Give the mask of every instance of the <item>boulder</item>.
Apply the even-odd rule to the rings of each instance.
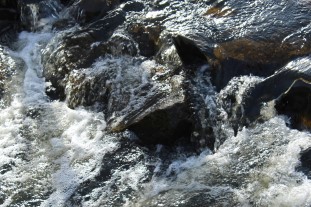
[[[84,24],[100,19],[107,15],[109,11],[113,10],[115,8],[120,4],[120,0],[78,0],[80,1],[75,1],[69,9],[69,12],[79,23]]]
[[[130,39],[114,36],[113,38],[109,39],[113,34],[115,29],[125,20],[124,13],[119,11],[116,11],[111,13],[103,18],[77,30],[67,32],[58,36],[48,44],[42,57],[42,61],[44,68],[44,75],[47,81],[51,82],[52,86],[55,90],[51,90],[46,93],[53,99],[65,100],[65,96],[66,78],[70,72],[76,69],[89,67],[98,58],[107,54],[113,54],[117,55],[117,53],[121,54],[122,52],[132,54],[136,54],[136,49]],[[121,51],[116,48],[122,47]]]
[[[184,9],[177,14],[173,14],[169,17],[171,22],[165,24],[167,30],[175,34],[175,45],[184,65],[194,64],[201,65],[208,62],[210,66],[212,81],[219,92],[233,77],[250,74],[265,77],[272,75],[278,69],[297,57],[309,54],[311,50],[311,45],[309,39],[311,38],[310,15],[311,12],[306,3],[302,3],[291,1],[280,5],[279,2],[272,0],[266,3],[256,3],[249,1],[238,2],[229,0],[230,1],[207,1],[205,4],[200,2],[196,3],[202,8],[206,8],[206,12],[201,14],[199,9],[196,15],[187,13],[194,10]],[[193,16],[184,22],[180,22],[178,17],[187,14]],[[293,18],[287,18],[290,13]],[[264,11],[263,13],[257,11]]]
[[[246,122],[251,122],[260,118],[261,116],[260,110],[263,104],[271,101],[275,101],[275,108],[277,113],[287,115],[292,118],[292,126],[296,128],[309,127],[310,113],[309,98],[310,94],[311,68],[309,63],[310,61],[310,57],[303,57],[292,61],[278,71],[273,75],[267,78],[250,89],[243,102],[244,115],[244,119],[249,120]]]

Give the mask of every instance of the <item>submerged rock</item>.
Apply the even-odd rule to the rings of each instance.
[[[131,141],[124,138],[122,138],[117,149],[108,153],[103,157],[100,169],[95,173],[97,174],[90,179],[88,179],[81,183],[67,201],[66,204],[70,206],[86,206],[91,202],[95,202],[104,207],[115,206],[124,206],[127,199],[135,198],[139,195],[140,189],[143,189],[143,184],[151,180],[154,168],[150,162],[155,161],[149,156],[150,152]],[[133,183],[137,183],[134,186]]]

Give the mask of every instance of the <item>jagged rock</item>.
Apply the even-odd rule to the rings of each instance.
[[[143,5],[138,1],[114,1],[109,4],[105,1],[79,1],[71,4],[71,12],[83,11],[81,16],[76,16],[82,27],[68,30],[49,44],[43,57],[42,62],[45,69],[44,76],[55,90],[48,93],[51,97],[66,100],[70,107],[76,107],[80,105],[89,106],[99,103],[104,111],[108,121],[108,128],[111,132],[120,131],[130,128],[142,137],[151,137],[152,132],[159,128],[164,129],[150,139],[150,143],[157,143],[156,137],[174,136],[174,130],[179,127],[179,122],[191,126],[185,131],[191,131],[190,135],[193,142],[201,143],[212,148],[214,141],[212,125],[216,123],[212,114],[217,113],[207,107],[206,97],[213,97],[209,91],[204,91],[200,85],[201,83],[211,89],[213,84],[219,92],[233,77],[251,74],[266,77],[270,76],[278,69],[297,56],[308,54],[311,50],[310,39],[311,29],[309,25],[311,13],[304,4],[292,2],[280,6],[277,1],[272,0],[267,3],[259,3],[253,6],[252,1],[237,2],[233,0],[221,1],[180,1],[176,2],[162,1],[149,2]],[[118,57],[123,55],[140,56],[139,64],[129,63],[129,67],[140,64],[144,61],[141,56],[152,58],[164,67],[164,75],[151,75],[146,83],[142,84],[139,78],[131,76],[127,78],[122,64],[121,69],[112,65],[110,70],[102,69],[95,73],[92,69],[98,58],[107,58],[107,53]],[[241,119],[256,120],[260,114],[260,105],[265,99],[249,99],[257,96],[251,95],[244,98],[245,116]],[[171,92],[173,75],[184,77],[183,84],[178,85],[179,94]],[[155,122],[172,123],[170,132],[165,132],[165,125],[150,126]],[[291,85],[280,85],[276,94],[283,94]],[[181,111],[186,111],[173,119],[164,117]],[[266,83],[260,83],[254,88],[271,87]],[[207,65],[207,70],[201,74],[202,65]],[[276,99],[274,94],[270,94],[271,100]],[[100,9],[93,5],[104,5]],[[294,18],[287,20],[290,13]],[[257,11],[267,11],[264,15]],[[287,82],[291,82],[295,78],[290,78]],[[250,93],[256,93],[257,88]],[[211,83],[207,80],[211,76]],[[129,83],[131,87],[124,87]],[[215,108],[212,100],[210,104]],[[260,24],[263,20],[266,24]],[[162,119],[157,118],[161,114]],[[184,63],[182,68],[180,62]]]
[[[310,19],[310,11],[306,5],[291,1],[282,5],[273,0],[266,3],[259,3],[255,5],[250,1],[236,2],[238,1],[205,1],[206,13],[199,13],[190,21],[179,22],[177,17],[174,19],[170,17],[174,23],[166,24],[166,29],[177,34],[175,40],[175,44],[182,60],[185,65],[190,64],[195,64],[199,65],[203,63],[208,62],[211,67],[211,74],[213,83],[219,92],[230,81],[232,77],[251,74],[266,77],[271,75],[278,69],[294,58],[298,56],[309,54],[311,50],[311,45],[309,40],[311,36]],[[288,14],[296,18],[288,19]],[[264,14],[257,11],[265,11]],[[182,15],[181,12],[175,15]],[[183,12],[187,13],[186,8]],[[198,25],[194,22],[200,22]]]
[[[155,86],[148,84],[141,86],[134,91],[135,95],[130,102],[127,103],[125,108],[116,112],[108,121],[108,129],[113,132],[118,132],[126,130],[124,129],[129,129],[136,133],[143,143],[148,144],[161,144],[172,145],[179,140],[183,138],[184,139],[189,140],[193,129],[193,122],[190,111],[187,104],[184,92],[180,84],[183,84],[183,77],[177,76],[172,78],[171,82],[164,86],[171,88],[167,91],[161,91],[161,87],[164,87],[163,83]],[[119,104],[116,101],[114,104]]]
[[[121,55],[122,52],[132,54],[136,52],[135,47],[129,39],[115,36],[114,38],[109,39],[113,34],[114,30],[125,20],[124,13],[119,11],[111,13],[103,18],[78,30],[64,34],[62,37],[57,37],[54,43],[53,41],[47,46],[46,51],[42,58],[42,62],[45,68],[44,73],[46,80],[51,82],[55,90],[49,91],[48,95],[55,99],[65,99],[64,90],[66,86],[66,82],[65,77],[73,70],[90,66],[96,59],[107,54],[120,53]],[[122,51],[117,50],[118,47],[122,47]]]
[[[309,98],[310,94],[310,84],[311,78],[310,74],[311,68],[308,62],[310,61],[310,57],[306,57],[302,58],[299,58],[289,63],[273,75],[267,78],[263,81],[255,85],[249,92],[245,98],[243,106],[244,112],[244,118],[251,122],[261,117],[261,108],[263,104],[275,100],[275,108],[278,113],[287,115],[291,117],[293,126],[299,128],[304,127],[309,127],[310,115],[310,102]]]
[[[302,130],[307,129],[311,130],[311,86],[310,82],[305,82],[306,80],[297,79],[293,83],[288,90],[277,99],[275,106],[278,114],[283,114],[289,116],[290,118],[291,127]]]

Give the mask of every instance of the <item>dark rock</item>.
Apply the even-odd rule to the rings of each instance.
[[[143,24],[139,23],[134,23],[129,25],[128,30],[130,34],[131,34],[133,38],[138,44],[140,55],[147,57],[151,57],[155,55],[157,52],[159,47],[158,46],[158,41],[161,31],[162,33],[163,28],[159,25],[147,26]]]
[[[108,12],[112,10],[117,7],[120,3],[119,0],[81,0],[79,1],[74,3],[71,8],[70,11],[71,15],[79,22],[83,24],[96,20],[103,17],[108,14]]]
[[[249,92],[247,96],[244,100],[244,115],[247,120],[252,122],[260,117],[260,112],[262,104],[276,99],[276,104],[275,106],[278,113],[288,115],[293,118],[293,124],[298,127],[298,125],[304,123],[308,126],[309,114],[309,99],[311,75],[310,74],[311,68],[309,64],[310,57],[303,58],[299,58],[291,62],[282,68],[276,73],[253,87]]]
[[[123,5],[122,9],[124,10],[122,11],[128,12],[133,11],[137,12],[142,11],[145,7],[145,6],[142,2],[134,1],[130,1],[128,2],[127,2]]]
[[[7,20],[14,21],[18,20],[19,16],[18,12],[17,12],[16,8],[1,8],[0,6],[0,20]]]
[[[191,118],[191,114],[185,103],[177,103],[170,107],[165,108],[161,110],[157,110],[153,112],[148,114],[141,120],[129,126],[128,129],[134,132],[143,142],[143,143],[148,145],[163,144],[169,146],[175,145],[179,142],[183,140],[190,143],[191,134],[194,130],[193,121]]]
[[[296,167],[296,170],[304,173],[308,178],[309,179],[311,179],[311,148],[305,150],[300,153],[300,162],[301,162],[299,166]]]
[[[15,8],[16,10],[17,6],[17,2],[19,1],[15,0],[1,0],[0,3],[0,7],[3,8],[12,8],[10,9]]]
[[[45,18],[49,18],[52,16],[58,16],[58,14],[62,8],[61,4],[59,0],[53,0],[55,1],[50,0],[46,1],[42,0],[19,0],[18,3],[19,10],[20,16],[20,22],[23,29],[31,31],[35,31],[43,26],[40,20]]]
[[[272,0],[267,3],[259,3],[254,6],[251,1],[238,2],[229,0],[230,1],[205,1],[205,5],[200,3],[187,5],[195,7],[199,4],[202,8],[207,7],[205,15],[200,13],[193,16],[192,20],[181,22],[178,17],[173,14],[169,17],[171,22],[165,24],[168,31],[178,34],[177,38],[181,43],[175,42],[179,54],[185,65],[197,62],[197,66],[207,59],[210,66],[213,83],[219,92],[225,86],[232,77],[249,74],[266,77],[271,75],[282,66],[298,56],[309,54],[311,49],[310,39],[311,29],[309,24],[310,16],[310,10],[306,4],[302,4],[292,1],[281,5],[276,1]],[[185,9],[179,15],[186,14],[189,10]],[[170,5],[165,8],[172,8],[176,5]],[[296,18],[288,18],[289,14]],[[256,11],[260,11],[264,11],[264,14]]]
[[[7,172],[12,170],[15,165],[15,163],[14,162],[10,162],[10,163],[5,164],[1,166],[0,167],[0,174],[5,174]]]
[[[207,57],[206,56],[202,50],[198,47],[194,41],[180,35],[173,38],[173,42],[176,48],[178,54],[181,59],[182,63],[186,66],[200,66],[208,63]]]
[[[58,19],[60,20],[56,20],[52,25],[52,29],[55,30],[59,31],[64,30],[70,27],[73,27],[75,23],[69,19]]]
[[[95,103],[99,103],[103,104],[108,102],[109,88],[110,87],[106,87],[106,83],[109,79],[109,71],[103,71],[99,74],[90,74],[86,72],[80,72],[76,71],[71,73],[70,74],[68,79],[66,95],[67,101],[68,106],[72,108],[79,106],[91,106],[95,104]]]
[[[305,129],[311,129],[311,86],[310,82],[306,82],[303,80],[297,79],[299,80],[295,80],[289,89],[277,99],[275,106],[276,110],[277,110],[278,114],[282,114],[286,115],[290,117],[291,127],[302,130]]]
[[[96,59],[108,53],[113,53],[116,42],[108,41],[117,27],[125,21],[124,13],[119,11],[111,13],[105,17],[79,30],[72,32],[70,32],[60,38],[62,39],[57,41],[57,46],[52,42],[46,49],[46,53],[42,58],[42,62],[45,68],[44,73],[46,80],[52,82],[52,87],[56,90],[51,90],[47,93],[51,98],[64,100],[65,98],[64,90],[67,82],[64,79],[72,70],[85,67],[89,67]],[[135,48],[128,39],[124,39],[129,43],[119,41],[119,47],[123,42],[123,52],[135,53]],[[121,53],[122,51],[117,51]]]
[[[213,94],[209,91],[221,90],[233,77],[250,74],[269,78],[258,84],[246,95],[235,123],[248,123],[259,118],[262,103],[276,99],[290,88],[292,83],[303,74],[288,73],[281,70],[276,74],[272,74],[285,64],[298,56],[309,54],[311,50],[310,38],[311,30],[309,25],[311,13],[305,4],[291,1],[281,5],[275,0],[254,5],[252,1],[237,2],[233,0],[223,1],[159,1],[143,3],[139,1],[109,1],[82,1],[72,3],[69,10],[83,27],[69,30],[48,46],[42,60],[45,69],[44,75],[55,90],[48,93],[51,97],[66,100],[70,107],[99,105],[106,115],[109,132],[119,132],[130,128],[146,142],[155,143],[173,143],[176,137],[175,130],[181,126],[190,126],[183,133],[191,137],[192,142],[212,148],[215,140],[213,127],[217,122],[213,116],[216,112],[211,110],[206,102],[206,97],[213,99]],[[139,66],[144,61],[143,57],[151,58],[160,63],[156,70],[162,67],[164,72],[148,73],[147,81],[142,83],[142,76],[129,75],[135,70],[131,66]],[[119,56],[138,56],[138,64],[127,60],[120,64],[114,63]],[[108,54],[115,57],[108,61],[110,65],[103,66],[95,72],[96,59],[108,60]],[[174,85],[172,81],[177,76],[183,77],[182,84]],[[206,71],[202,73],[199,72],[204,64]],[[278,85],[274,86],[272,81],[279,81]],[[128,64],[126,73],[124,64]],[[175,137],[171,141],[166,137]],[[152,137],[152,132],[159,132]],[[179,114],[172,118],[173,113]],[[289,14],[294,17],[288,19]],[[60,24],[59,28],[65,28]]]
[[[66,6],[73,4],[73,1],[75,0],[60,0],[61,3]]]

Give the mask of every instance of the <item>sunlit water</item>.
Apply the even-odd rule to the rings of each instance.
[[[35,206],[202,206],[202,202],[209,206],[311,206],[311,181],[302,173],[295,170],[299,163],[299,152],[311,147],[311,136],[310,132],[293,130],[287,127],[288,117],[276,116],[272,107],[262,110],[267,117],[267,121],[249,129],[245,128],[234,135],[226,120],[226,112],[219,110],[224,120],[220,122],[217,130],[228,136],[215,153],[204,148],[199,155],[184,155],[180,152],[168,160],[163,160],[156,156],[165,151],[161,145],[153,152],[155,157],[151,160],[143,149],[121,153],[130,166],[114,168],[109,177],[92,189],[92,185],[80,199],[76,192],[82,184],[95,178],[106,167],[103,158],[123,147],[133,147],[129,145],[122,145],[122,140],[119,136],[109,135],[105,132],[106,124],[103,113],[80,108],[74,110],[67,107],[66,103],[49,100],[45,93],[46,83],[42,75],[41,53],[54,35],[47,29],[36,33],[23,32],[19,35],[16,50],[9,52],[12,56],[23,60],[20,70],[13,77],[9,103],[0,109],[0,207]],[[260,78],[249,76],[232,80],[219,96],[236,89],[233,85],[240,85],[237,92],[238,102],[242,93],[255,82],[260,82]],[[132,63],[128,58],[110,58],[98,60],[90,69],[84,69],[85,74],[91,74],[100,68],[108,67],[105,63],[109,61],[118,66]],[[140,78],[142,83],[149,81],[148,75],[141,72],[155,62],[147,61],[140,65],[133,65],[133,71],[139,74],[125,74],[129,78]],[[217,95],[209,87],[206,102],[211,102]],[[123,81],[120,74],[115,81]],[[79,200],[79,204],[73,202],[72,197]]]

